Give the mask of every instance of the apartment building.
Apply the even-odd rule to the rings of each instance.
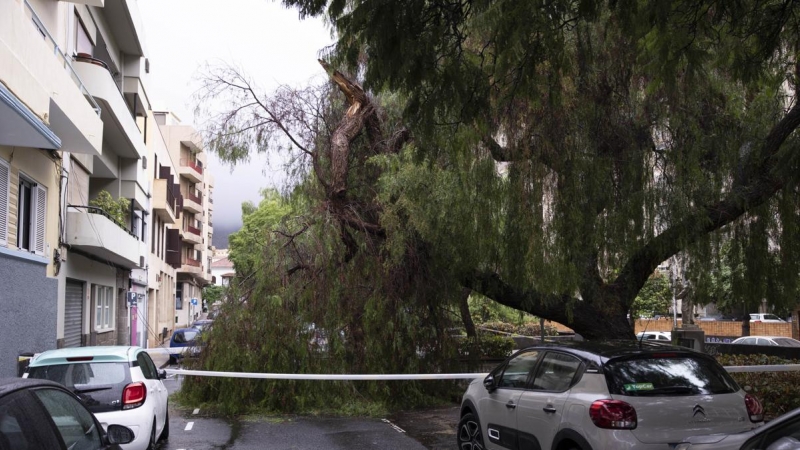
[[[135,0],[98,0],[71,2],[51,0],[4,0],[0,2],[0,279],[4,286],[0,293],[0,376],[14,376],[18,355],[60,347],[118,344],[159,345],[177,325],[188,321],[196,310],[177,300],[196,298],[200,307],[199,289],[210,280],[210,206],[211,177],[201,169],[205,158],[198,140],[177,137],[174,153],[152,111],[146,88],[149,69],[142,26]],[[183,211],[185,197],[190,199],[186,215]]]
[[[155,112],[156,121],[167,145],[172,161],[178,161],[176,182],[183,200],[181,217],[168,232],[173,236],[168,244],[167,250],[176,265],[180,257],[180,267],[177,271],[177,281],[175,293],[175,326],[188,326],[202,313],[202,288],[211,283],[211,259],[213,252],[211,237],[213,231],[209,224],[213,209],[213,200],[210,195],[213,191],[213,179],[206,169],[206,156],[202,141],[198,133],[193,127],[183,124],[175,114],[168,112]]]

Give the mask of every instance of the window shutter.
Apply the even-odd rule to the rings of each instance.
[[[33,241],[31,246],[34,253],[41,256],[45,255],[46,218],[47,198],[47,189],[43,186],[36,184],[33,190],[33,211],[34,217],[32,218],[33,226]]]
[[[0,158],[0,245],[7,245],[8,233],[8,216],[10,193],[10,169],[7,163]]]

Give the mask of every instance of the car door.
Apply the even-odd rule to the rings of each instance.
[[[46,388],[40,388],[32,391],[48,412],[52,421],[59,433],[67,449],[72,450],[95,450],[108,448],[103,442],[102,428],[93,415],[87,410],[85,406],[71,394],[60,389]]]
[[[531,374],[539,359],[539,351],[533,350],[519,352],[503,366],[491,374],[494,378],[495,388],[479,400],[479,417],[484,425],[485,433],[484,437],[487,448],[492,449],[518,449],[517,422],[515,409],[520,397],[529,383]]]
[[[144,376],[148,392],[148,397],[153,399],[153,405],[156,422],[156,429],[160,434],[160,430],[163,429],[166,413],[166,389],[161,381],[158,377],[157,369],[148,354],[144,351],[139,351],[136,356],[137,362]]]
[[[555,435],[561,422],[564,406],[569,395],[569,389],[573,384],[582,363],[579,359],[566,353],[549,351],[542,358],[536,370],[531,389],[525,391],[520,398],[516,409],[519,434],[520,450],[531,450],[550,449]]]

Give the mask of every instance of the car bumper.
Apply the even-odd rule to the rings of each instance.
[[[105,413],[95,413],[96,417],[105,431],[110,424],[121,425],[130,428],[134,434],[134,439],[130,444],[121,445],[122,450],[146,450],[149,443],[149,439],[153,420],[153,412],[137,411],[139,408],[131,410],[107,412]]]

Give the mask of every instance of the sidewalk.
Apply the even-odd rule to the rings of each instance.
[[[168,348],[159,347],[145,349],[146,351],[151,357],[154,363],[159,369],[163,368],[167,366],[169,361],[169,352]]]

